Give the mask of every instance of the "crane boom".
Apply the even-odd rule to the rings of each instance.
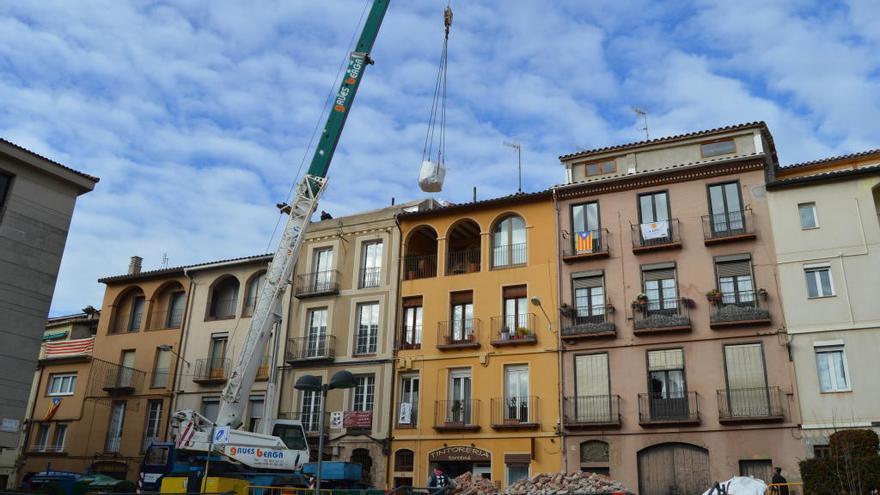
[[[267,271],[265,284],[259,292],[247,336],[222,394],[216,425],[236,428],[241,422],[241,417],[257,373],[263,350],[268,340],[273,325],[281,320],[281,300],[290,280],[301,249],[303,235],[317,206],[318,201],[326,183],[326,176],[365,69],[372,61],[369,56],[388,7],[390,0],[374,0],[355,48],[350,55],[347,67],[307,173],[297,186],[289,215],[279,243]]]

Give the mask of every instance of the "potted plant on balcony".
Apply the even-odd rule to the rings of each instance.
[[[759,288],[757,291],[758,296],[763,300],[766,301],[768,298],[768,294],[767,290],[763,288]]]
[[[463,405],[461,400],[453,400],[451,405],[450,412],[450,416],[448,423],[459,424],[464,423],[463,419],[462,414]]]
[[[693,299],[685,297],[681,297],[680,301],[682,306],[683,306],[689,309],[693,309],[696,307],[696,303]]]
[[[503,342],[504,341],[509,340],[511,336],[509,327],[505,326],[501,328],[500,337]]]
[[[721,291],[717,289],[712,289],[706,293],[707,300],[714,305],[718,305],[721,301],[722,295]]]
[[[636,294],[636,298],[632,304],[633,309],[642,311],[646,309],[648,304],[648,296],[643,293]]]
[[[575,309],[571,306],[568,304],[563,302],[560,306],[560,312],[564,317],[569,318],[575,316]]]
[[[523,340],[529,338],[531,333],[529,329],[525,327],[518,327],[516,330],[516,338],[520,340]]]

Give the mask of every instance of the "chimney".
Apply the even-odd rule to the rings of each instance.
[[[131,256],[130,263],[128,269],[128,274],[137,274],[141,272],[143,258],[138,256]]]

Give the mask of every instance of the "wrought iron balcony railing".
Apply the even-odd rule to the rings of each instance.
[[[432,278],[437,276],[437,254],[431,254],[427,255],[408,255],[403,258],[403,276],[404,280],[411,280],[425,278]]]
[[[537,342],[535,322],[535,315],[531,313],[496,316],[491,318],[491,326],[492,336],[491,345],[496,346],[533,344]]]
[[[604,428],[612,428],[621,426],[620,403],[620,397],[616,395],[595,395],[593,396],[570,396],[564,398],[564,414],[563,419],[565,427],[573,429]]]
[[[278,419],[283,419],[300,421],[307,435],[318,435],[320,430],[319,425],[320,411],[316,410],[305,411],[279,412]],[[329,427],[329,413],[326,413],[325,418],[324,432],[327,434]]]
[[[317,335],[319,336],[290,338],[288,342],[284,360],[291,365],[297,365],[305,362],[324,361],[332,361],[335,357],[335,336],[329,335]]]
[[[608,313],[607,308],[601,307],[602,313],[598,314],[590,314],[586,311],[579,311],[572,308],[561,315],[561,338],[566,341],[574,341],[583,339],[616,337],[616,328]]]
[[[435,401],[435,416],[434,429],[440,431],[447,430],[451,431],[460,430],[475,431],[481,429],[478,422],[480,401],[476,399],[464,399],[460,400],[447,400]]]
[[[143,390],[143,386],[146,373],[140,370],[101,360],[93,359],[92,370],[90,376],[90,381],[96,386],[94,387],[112,395],[133,395]],[[99,395],[96,390],[92,389],[88,395]]]
[[[756,291],[743,291],[732,293],[718,293],[718,297],[710,301],[713,307],[710,317],[710,328],[718,328],[738,326],[763,325],[770,324],[771,320],[769,310],[764,307],[764,298],[767,293],[760,289]]]
[[[504,397],[491,399],[491,425],[493,429],[534,429],[539,427],[539,398],[534,396],[524,396],[522,397]]]
[[[222,384],[227,380],[231,366],[230,358],[206,358],[196,360],[194,369],[193,382],[205,385],[218,384]]]
[[[405,325],[401,328],[400,335],[399,349],[404,350],[421,349],[422,325]]]
[[[639,334],[678,331],[689,331],[691,327],[687,300],[676,298],[637,301],[633,306],[634,324],[634,333]]]
[[[717,391],[717,396],[719,411],[719,421],[723,423],[770,421],[784,421],[783,395],[779,387],[760,387],[758,388],[722,389]]]
[[[607,229],[597,229],[593,230],[580,232],[572,232],[562,236],[560,240],[562,260],[567,263],[585,259],[603,257],[609,256],[609,234]]]
[[[479,340],[480,320],[476,318],[438,322],[438,337],[437,348],[443,350],[470,348],[478,348],[480,344]]]
[[[339,290],[338,277],[338,270],[325,270],[321,271],[297,275],[294,294],[298,299],[338,294]]]
[[[526,265],[527,261],[527,243],[517,243],[500,246],[496,246],[492,248],[492,268],[501,268]]]
[[[481,267],[480,252],[479,246],[461,250],[451,250],[447,252],[446,275],[452,275],[468,273],[479,272]]]
[[[705,245],[709,245],[724,242],[754,239],[756,237],[751,210],[744,210],[742,211],[733,211],[707,215],[702,216],[702,221]]]
[[[631,225],[633,250],[636,254],[648,251],[671,248],[677,248],[681,247],[680,231],[680,225],[678,219],[675,218],[657,222],[637,224]]]
[[[672,424],[699,424],[700,420],[697,396],[697,392],[684,392],[676,394],[672,392],[668,398],[656,393],[644,393],[638,395],[639,405],[639,421],[642,426],[660,426]]]
[[[372,288],[379,287],[381,280],[381,267],[364,267],[360,269],[359,276],[359,288]]]

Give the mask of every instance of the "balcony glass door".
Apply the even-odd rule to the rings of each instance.
[[[710,186],[709,188],[710,210],[710,222],[712,229],[713,235],[733,235],[745,232],[745,225],[740,196],[738,181],[729,183]]]
[[[313,292],[328,290],[333,281],[332,278],[333,254],[332,248],[322,248],[314,251],[314,263],[311,288]]]
[[[663,278],[652,280],[645,280],[645,293],[648,299],[647,310],[649,314],[676,314],[678,305],[676,282],[675,278]]]
[[[670,221],[670,211],[667,192],[659,192],[657,193],[644,194],[639,196],[639,211],[641,227],[640,230],[642,245],[657,244],[663,244],[672,240],[669,219]]]
[[[417,375],[401,377],[400,408],[398,412],[398,425],[415,426],[417,423],[418,403],[420,379]]]
[[[689,408],[686,391],[683,351],[679,349],[670,349],[672,350],[649,351],[648,355],[649,367],[649,386],[650,414],[652,420],[660,420],[683,419],[689,417]]]
[[[604,321],[605,305],[603,281],[603,277],[598,276],[596,277],[585,277],[573,279],[574,300],[575,314],[576,319],[575,324],[596,323],[600,323]]]
[[[580,355],[575,357],[575,378],[574,421],[580,423],[606,423],[611,422],[612,418],[608,364],[608,354],[602,353],[600,354]]]
[[[135,363],[135,351],[122,351],[121,364],[117,377],[117,386],[121,388],[130,387],[132,386],[132,381]]]
[[[505,369],[505,377],[504,418],[505,422],[512,422],[529,423],[529,406],[528,402],[529,392],[529,378],[527,366],[507,366]]]
[[[327,338],[327,308],[322,309],[314,309],[309,312],[309,326],[305,352],[305,357],[312,358],[325,356],[327,351],[326,346]]]
[[[769,415],[770,411],[769,389],[767,387],[763,353],[761,344],[755,343],[754,344],[728,345],[724,347],[724,351],[727,382],[727,397],[730,415],[736,417],[764,417]]]
[[[302,396],[300,420],[305,431],[310,432],[317,432],[319,428],[319,423],[321,403],[321,395],[319,391],[304,391]]]
[[[523,297],[512,297],[504,299],[504,325],[511,334],[515,334],[519,328],[523,328],[529,330],[527,311],[527,299],[524,295]]]
[[[595,252],[601,250],[602,244],[599,217],[599,207],[597,201],[584,204],[576,205],[572,207],[572,231],[571,240],[574,253],[579,254]]]
[[[447,422],[452,423],[471,424],[471,377],[469,371],[462,371],[456,370],[451,372],[450,381],[449,398],[447,412]]]
[[[126,404],[124,401],[114,401],[111,407],[111,416],[105,444],[105,452],[114,453],[119,452],[120,445],[122,437],[124,419]]]
[[[212,338],[210,352],[209,365],[208,367],[209,371],[208,378],[225,378],[225,354],[228,337],[224,335],[222,336],[216,336]]]
[[[473,303],[457,303],[452,306],[452,328],[451,343],[462,343],[470,340],[473,333]]]

